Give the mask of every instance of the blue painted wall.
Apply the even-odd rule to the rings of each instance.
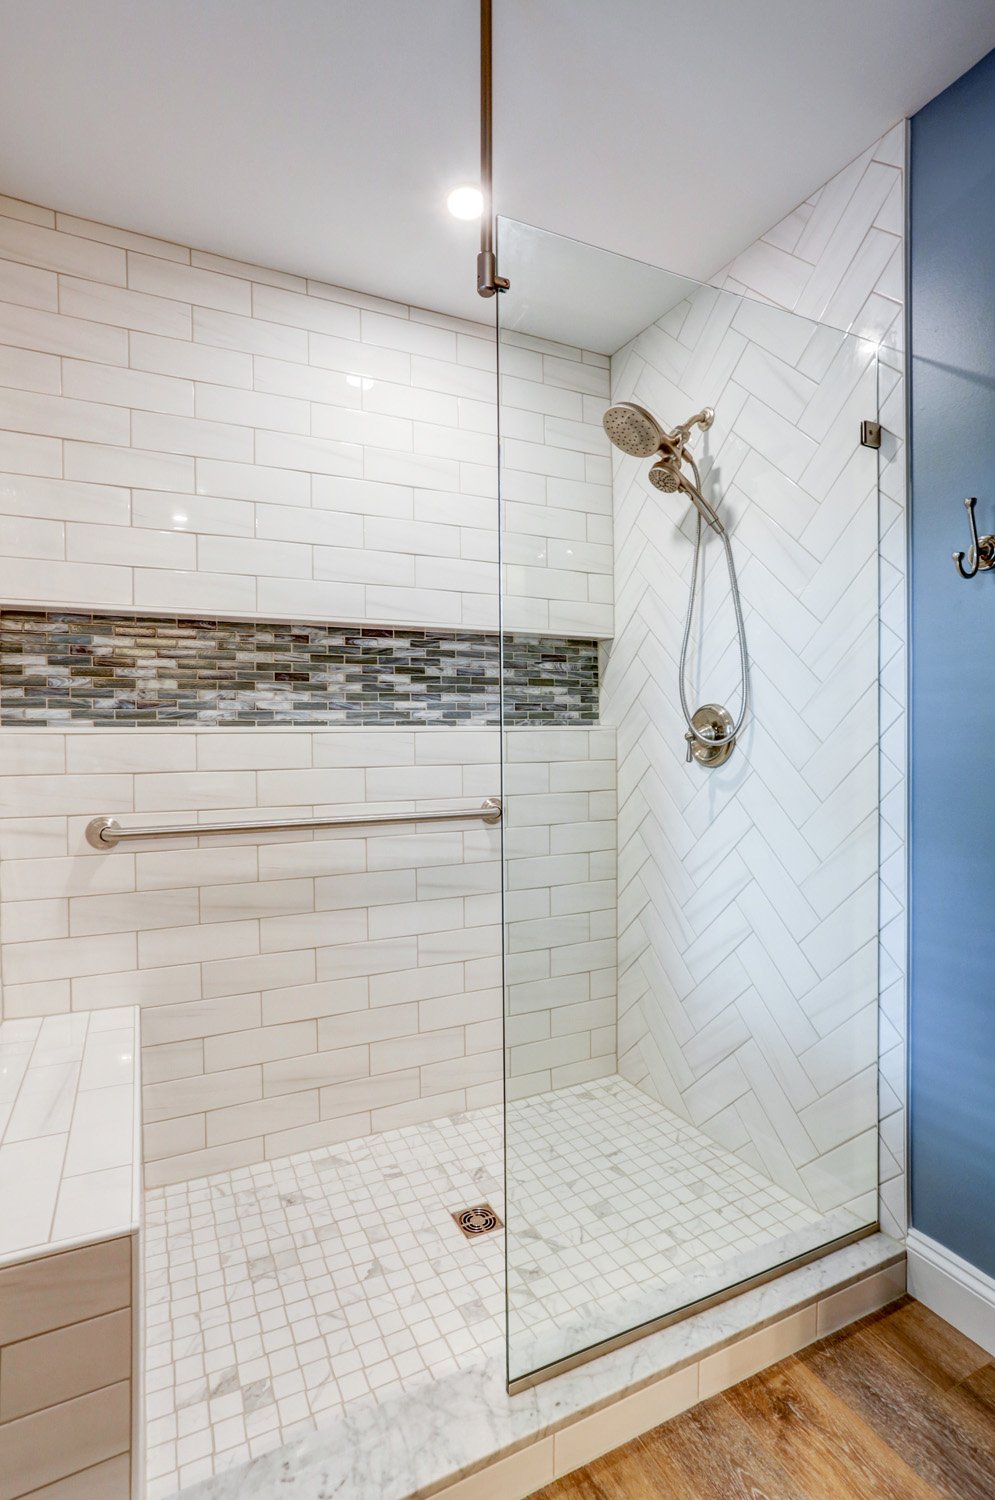
[[[912,670],[911,701],[911,1174],[913,1226],[981,1269],[995,1276],[995,570],[964,583],[957,575],[950,552],[968,548],[964,496],[976,495],[979,531],[995,533],[995,51],[912,118],[910,191]]]

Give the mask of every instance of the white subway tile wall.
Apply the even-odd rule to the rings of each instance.
[[[505,780],[507,886],[505,900],[508,941],[506,976],[508,985],[507,1030],[509,1098],[522,1097],[613,1074],[616,1067],[616,746],[614,730],[565,728],[507,730]]]
[[[20,605],[494,630],[499,621],[494,330],[3,199],[0,241],[0,601]],[[100,812],[179,822],[205,815],[482,799],[498,790],[498,733],[142,731],[4,733],[0,889],[6,1015],[14,1017],[134,1003],[144,1006],[146,1156],[150,1183],[202,1174],[494,1101],[501,1072],[499,834],[485,827],[347,838],[236,840],[96,854],[82,840],[86,820]],[[524,1021],[510,1062],[524,1092],[614,1072],[614,741],[587,729],[550,744],[551,767],[532,742],[515,774],[528,780],[512,935]],[[609,390],[606,356],[514,336],[502,353],[509,468],[505,627],[540,634],[611,635],[611,477],[597,413]]]
[[[498,622],[495,348],[493,328],[411,308],[5,200],[0,221],[0,501],[0,597],[8,602],[87,608],[125,608],[495,629]],[[608,394],[608,359],[603,355],[512,335],[502,351],[508,509],[505,626],[516,631],[611,635],[611,474],[599,414]]]
[[[205,1174],[495,1102],[500,1098],[502,1023],[499,830],[482,826],[216,839],[95,851],[84,840],[88,818],[106,812],[136,823],[349,810],[475,805],[500,787],[496,728],[359,730],[4,730],[0,743],[0,912],[6,1016],[19,1017],[134,1004],[142,1005],[146,1180],[150,1185]],[[534,1092],[614,1073],[614,736],[609,730],[508,730],[510,929],[515,1006],[510,1061],[518,1092]]]

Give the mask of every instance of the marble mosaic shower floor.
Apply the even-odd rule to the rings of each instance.
[[[508,1114],[507,1193],[510,1374],[514,1380],[624,1331],[677,1310],[862,1227],[860,1219],[846,1208],[827,1214],[810,1207],[631,1084],[615,1076],[517,1103]]]
[[[350,1402],[371,1401],[504,1354],[504,1247],[502,1233],[466,1240],[451,1211],[487,1200],[502,1213],[502,1110],[493,1107],[148,1192],[146,1208],[147,1421],[149,1500],[157,1500],[314,1430]],[[806,1207],[629,1084],[609,1078],[516,1103],[509,1115],[510,1321],[515,1375],[700,1296],[854,1227]]]

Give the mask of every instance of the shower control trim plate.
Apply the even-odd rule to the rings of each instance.
[[[687,744],[687,761],[695,760],[701,765],[713,767],[723,764],[731,755],[736,743],[735,738],[725,739],[734,728],[734,721],[726,709],[718,704],[704,704],[692,714],[691,724],[697,735],[689,729],[685,736]],[[710,738],[726,741],[713,746],[702,742]]]

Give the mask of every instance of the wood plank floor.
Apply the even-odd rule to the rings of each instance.
[[[995,1500],[995,1360],[916,1301],[904,1299],[787,1359],[538,1492],[532,1500]]]

